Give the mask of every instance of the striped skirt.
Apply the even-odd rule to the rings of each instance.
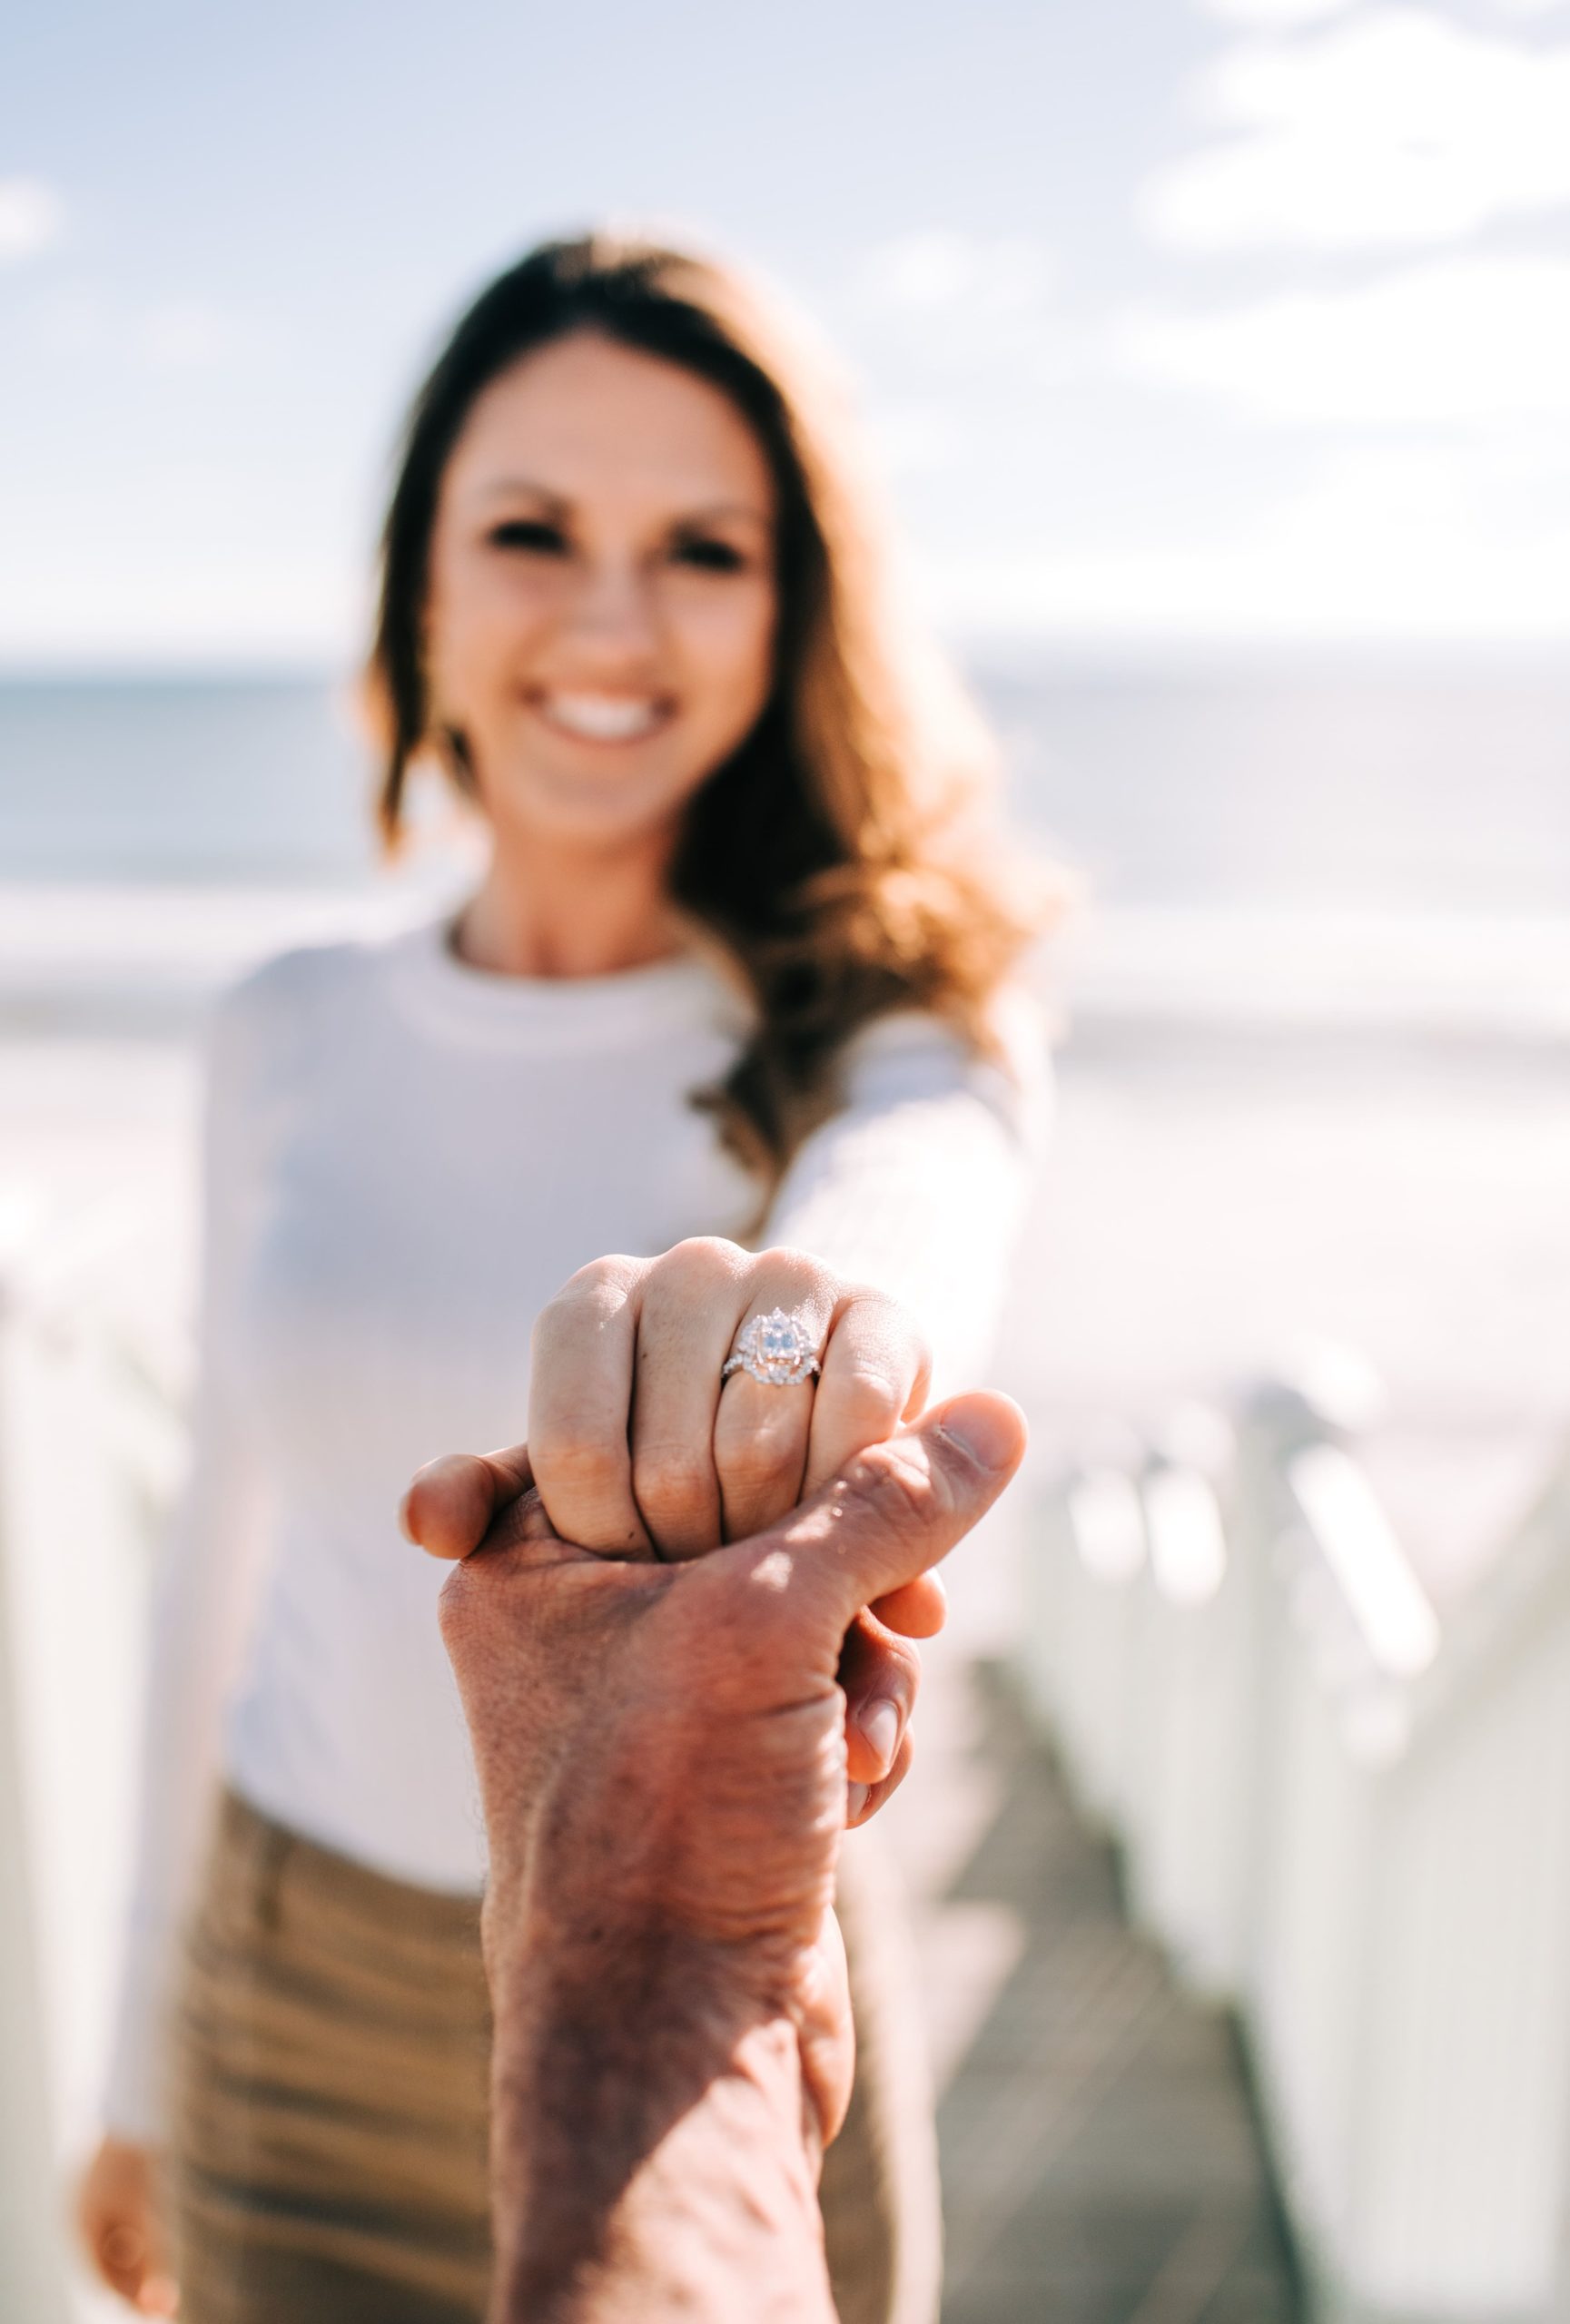
[[[172,2191],[184,2324],[484,2324],[490,2270],[487,2173],[489,2018],[476,1903],[389,1880],[289,1832],[229,1793],[222,1803],[208,1873],[189,1942],[174,2031]],[[821,2194],[831,2277],[841,2324],[933,2324],[939,2293],[939,2217],[932,2112],[904,1919],[873,1834],[847,1845],[840,1896],[858,2034],[857,2080],[847,2125],[826,2156]]]

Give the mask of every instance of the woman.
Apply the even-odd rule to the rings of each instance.
[[[1009,894],[980,821],[985,759],[962,719],[922,692],[883,595],[865,498],[832,394],[758,297],[725,269],[681,253],[597,238],[542,248],[490,287],[461,322],[415,406],[386,526],[373,688],[388,736],[381,828],[397,843],[411,764],[437,761],[488,827],[489,868],[457,917],[387,940],[287,955],[230,997],[211,1046],[202,1368],[193,1474],[157,1608],[141,1863],[106,2137],[84,2186],[83,2222],[102,2273],[150,2310],[173,2299],[153,2190],[169,2143],[183,2312],[193,2324],[280,2318],[474,2324],[486,2301],[486,2002],[476,1932],[483,1863],[468,1748],[433,1616],[439,1571],[399,1545],[391,1517],[412,1468],[449,1445],[508,1442],[527,1408],[530,1456],[557,1530],[585,1545],[681,1556],[756,1528],[927,1395],[924,1332],[956,1383],[981,1360],[1022,1191],[1022,1100],[1000,1003],[1032,919]],[[846,2319],[930,2316],[936,2289],[930,2124],[910,2091],[887,1933],[848,1868],[844,1900],[863,2053],[857,2105],[825,2168],[824,2199],[837,2298]],[[868,1618],[848,1650],[850,1820],[864,1821],[904,1768],[910,1669],[885,1628]],[[731,1362],[742,1328],[778,1306],[802,1344],[789,1385]],[[887,1613],[913,1633],[938,1619],[922,1592]],[[165,2090],[160,2043],[173,2011],[175,2067]]]

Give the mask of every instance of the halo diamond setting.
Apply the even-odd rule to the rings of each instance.
[[[820,1374],[821,1367],[814,1342],[801,1319],[776,1307],[768,1314],[751,1316],[736,1335],[732,1353],[722,1369],[722,1379],[741,1369],[764,1384],[774,1386],[804,1384]]]

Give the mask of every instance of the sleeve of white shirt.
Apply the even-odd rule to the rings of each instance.
[[[880,1019],[853,1040],[844,1058],[845,1106],[803,1144],[781,1182],[763,1243],[807,1250],[849,1280],[871,1284],[907,1305],[925,1332],[933,1360],[933,1399],[984,1381],[1030,1187],[1044,1141],[1048,1108],[1045,1031],[1034,1005],[1016,994],[999,1019],[1005,1064],[980,1060],[956,1032],[931,1016],[911,1013]]]
[[[242,1657],[260,1578],[263,1544],[262,1481],[237,1367],[236,1305],[239,1271],[252,1228],[258,1185],[260,992],[254,981],[232,995],[219,1011],[209,1040],[203,1144],[202,1245],[196,1381],[189,1470],[154,1590],[143,1738],[140,1810],[121,1990],[104,2110],[107,2130],[123,2138],[155,2142],[162,2137],[165,2041],[178,1946],[197,1874],[218,1784],[222,1717]]]

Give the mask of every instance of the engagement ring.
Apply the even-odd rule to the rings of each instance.
[[[820,1373],[821,1367],[813,1340],[801,1319],[777,1309],[748,1319],[736,1337],[733,1352],[722,1368],[722,1380],[739,1369],[765,1385],[804,1384]]]

